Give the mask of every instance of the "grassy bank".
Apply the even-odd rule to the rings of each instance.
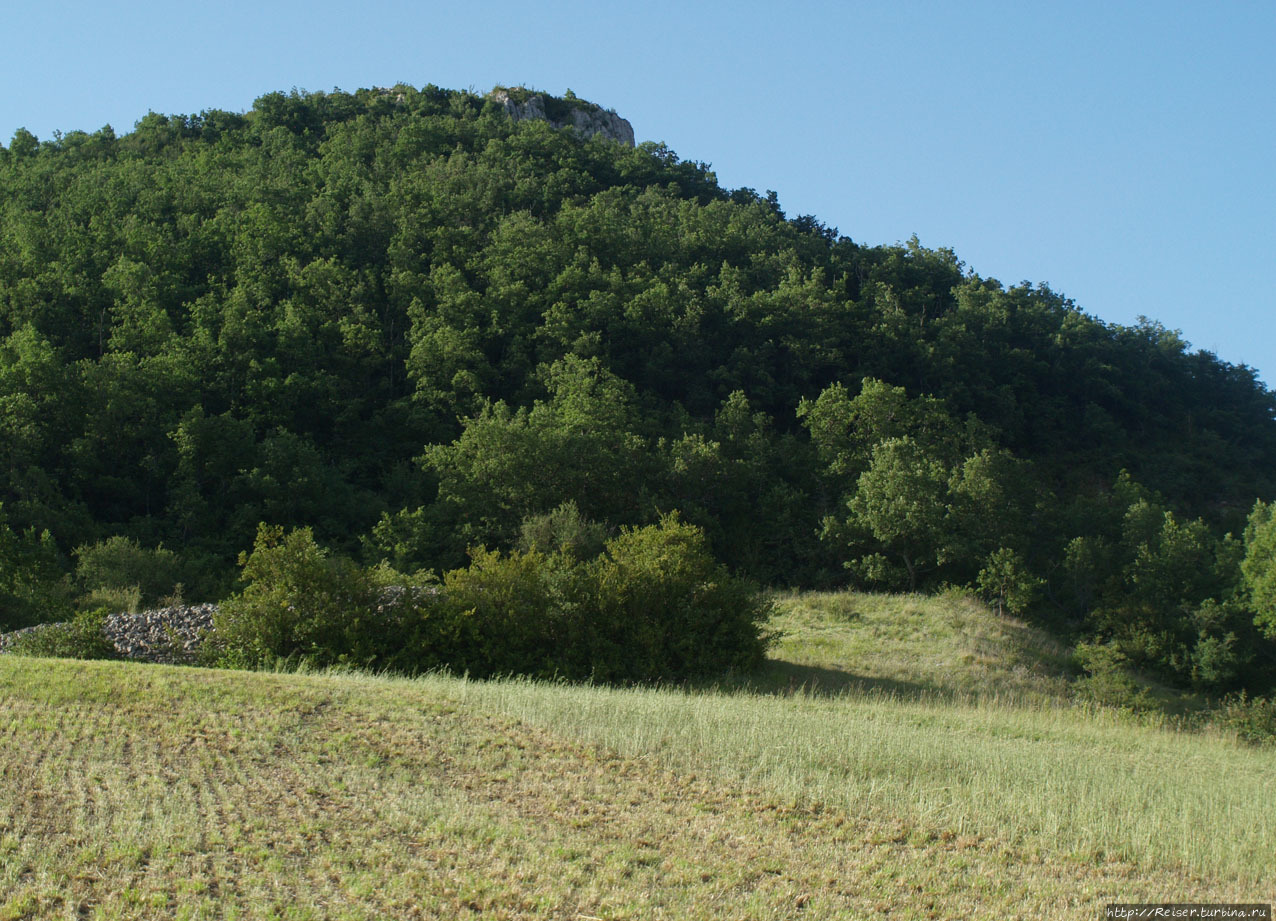
[[[964,596],[877,595],[848,592],[781,593],[771,627],[781,633],[767,668],[749,683],[755,688],[770,691],[803,689],[813,694],[884,693],[904,698],[1015,702],[1032,705],[1064,703],[1068,700],[1068,650],[1051,635],[1014,618],[996,616],[983,604]]]
[[[1105,901],[1270,901],[1276,893],[1276,771],[1270,750],[1246,748],[1219,736],[1180,734],[1059,702],[1050,644],[963,602],[911,600],[907,617],[872,599],[806,597],[804,609],[786,600],[789,636],[751,690],[623,690],[433,676],[413,681],[360,676],[250,674],[127,664],[0,658],[0,918],[484,918],[1099,917]],[[931,635],[948,623],[955,651],[901,676],[911,636]],[[789,680],[813,670],[827,680],[791,692]],[[833,616],[825,602],[860,608],[858,617]],[[847,649],[882,650],[871,667]]]

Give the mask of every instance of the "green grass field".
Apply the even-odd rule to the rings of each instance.
[[[437,676],[408,680],[352,675],[286,675],[0,657],[0,918],[953,918],[1099,918],[1105,901],[1273,901],[1276,897],[1276,757],[1271,749],[1247,748],[1220,734],[1183,733],[1068,702],[1064,652],[1046,636],[963,600],[808,594],[782,598],[776,625],[787,632],[762,675],[718,689],[627,690]]]

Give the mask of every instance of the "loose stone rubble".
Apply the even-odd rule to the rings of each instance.
[[[211,632],[218,605],[214,603],[172,606],[130,614],[124,613],[110,614],[105,621],[102,634],[113,644],[118,655],[125,659],[170,664],[189,664],[196,661],[201,646],[207,634]],[[439,596],[438,586],[389,586],[381,589],[375,612],[383,615],[406,600],[419,605]],[[7,652],[10,644],[17,637],[47,629],[56,624],[42,624],[0,635],[0,654]]]
[[[173,664],[183,664],[195,661],[204,634],[211,630],[217,604],[202,604],[174,606],[134,613],[110,614],[105,621],[102,631],[121,657],[134,660]],[[54,625],[44,624],[0,635],[0,653],[5,653],[13,638],[45,629]]]

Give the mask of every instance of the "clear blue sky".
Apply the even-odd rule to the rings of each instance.
[[[1276,2],[1269,0],[1002,2],[655,2],[602,5],[582,2],[332,2],[328,0],[197,3],[10,2],[0,16],[6,51],[0,58],[0,141],[22,126],[46,140],[57,130],[94,130],[109,122],[121,134],[146,112],[191,113],[210,108],[245,111],[257,96],[276,89],[347,90],[400,82],[484,91],[497,83],[522,84],[560,94],[568,88],[629,118],[639,139],[664,141],[682,157],[710,163],[724,186],[775,190],[789,215],[811,213],[861,243],[892,243],[916,234],[927,247],[950,246],[975,272],[1007,282],[1045,281],[1103,320],[1129,324],[1142,313],[1180,331],[1188,341],[1276,381],[1276,53]]]

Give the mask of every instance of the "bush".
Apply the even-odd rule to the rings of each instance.
[[[603,680],[683,679],[734,670],[747,671],[760,665],[769,642],[764,626],[771,613],[771,604],[750,585],[730,575],[710,554],[703,531],[670,516],[657,525],[625,530],[606,544],[606,553],[588,566],[590,595],[585,606],[591,677]]]
[[[104,587],[95,588],[79,598],[76,604],[83,610],[107,609],[113,612],[136,614],[141,608],[141,589],[137,584],[126,588]]]
[[[565,552],[578,561],[594,559],[605,549],[608,532],[606,525],[588,520],[580,512],[575,502],[569,500],[547,513],[525,517],[520,528],[519,549],[525,551],[535,550],[545,553]]]
[[[180,577],[178,560],[174,553],[161,546],[151,549],[143,548],[137,541],[121,536],[114,536],[94,544],[76,548],[76,581],[86,594],[82,603],[91,608],[103,603],[128,605],[118,609],[135,613],[143,604],[152,605],[165,595],[171,594]]]
[[[212,664],[259,668],[285,662],[320,667],[343,664],[410,672],[441,666],[481,676],[513,674],[613,681],[677,680],[759,665],[768,642],[763,629],[771,608],[753,588],[732,576],[711,557],[702,531],[671,517],[654,526],[626,530],[606,543],[603,553],[590,561],[578,559],[571,540],[560,550],[473,551],[470,566],[446,573],[441,588],[382,569],[364,570],[317,547],[308,528],[285,534],[281,528],[261,525],[252,553],[241,555],[245,589],[221,606],[205,659]],[[580,534],[582,521],[571,509],[551,513],[569,521],[568,534]]]
[[[1217,711],[1217,718],[1224,727],[1236,733],[1239,738],[1245,741],[1257,744],[1267,744],[1276,743],[1276,699],[1260,698],[1248,698],[1245,692],[1225,698]]]
[[[989,556],[985,566],[978,574],[977,581],[979,589],[986,601],[993,605],[1000,616],[1005,610],[1013,614],[1020,614],[1032,603],[1041,585],[1041,580],[1033,576],[1021,557],[1016,551],[1002,547]]]
[[[344,558],[331,556],[316,544],[309,527],[284,534],[282,527],[259,525],[253,552],[239,555],[245,589],[220,605],[206,656],[215,664],[243,667],[263,667],[283,662],[318,667],[342,664],[377,667],[389,647],[388,622],[377,617],[378,591],[368,573]]]
[[[476,549],[470,567],[446,573],[442,589],[442,601],[430,622],[431,645],[449,667],[481,676],[520,674],[541,676],[586,677],[589,672],[569,667],[565,651],[579,641],[574,623],[585,588],[582,581],[582,568],[566,553],[545,554],[537,550],[502,553]]]
[[[114,646],[105,636],[103,630],[105,619],[111,612],[106,608],[78,613],[70,622],[48,624],[13,638],[8,649],[12,654],[50,658],[103,659],[114,659],[119,657]]]
[[[4,505],[0,502],[0,633],[40,623],[63,621],[74,611],[71,602],[73,591],[68,579],[63,578],[63,560],[49,531],[38,533],[33,529],[15,533],[4,520]]]
[[[1082,643],[1077,645],[1075,652],[1076,663],[1088,673],[1076,681],[1076,688],[1082,697],[1102,705],[1137,712],[1148,710],[1152,704],[1149,690],[1145,687],[1140,687],[1130,672],[1128,657],[1113,643]]]
[[[481,675],[514,673],[605,681],[675,680],[758,666],[768,643],[763,627],[770,614],[770,605],[747,584],[731,576],[709,553],[704,533],[670,516],[656,526],[628,529],[606,543],[602,555],[582,563],[570,552],[514,551],[507,555],[477,550],[470,567],[445,574],[441,607],[449,613],[436,619],[436,629],[446,629],[435,648],[448,649],[449,666]]]

